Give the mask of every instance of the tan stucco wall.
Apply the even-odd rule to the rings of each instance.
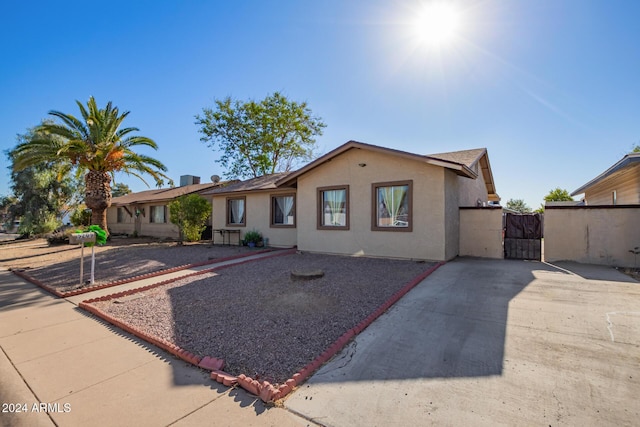
[[[459,254],[459,230],[460,224],[459,206],[460,191],[465,183],[460,181],[460,177],[450,170],[444,170],[445,182],[445,232],[445,259],[451,259],[455,257]],[[473,181],[469,179],[464,179],[467,181]]]
[[[117,207],[111,207],[107,209],[107,223],[110,233],[115,234],[132,234],[134,230],[134,217],[128,215],[125,210],[124,215],[124,222],[120,223],[117,222]]]
[[[284,190],[246,193],[235,193],[232,195],[221,195],[213,197],[212,209],[213,229],[239,229],[241,232],[240,238],[242,239],[247,231],[256,230],[260,232],[264,238],[269,238],[269,246],[280,247],[292,247],[296,245],[297,241],[297,228],[270,227],[270,210],[271,196],[279,194],[288,194],[295,193],[295,190],[289,189]],[[226,225],[226,197],[246,197],[245,213],[246,218],[244,227],[234,227]],[[214,244],[222,243],[222,238],[220,234],[213,232]],[[237,243],[237,238],[234,234],[231,238],[233,244]],[[299,213],[295,216],[299,217]]]
[[[479,208],[477,209],[460,209],[460,256],[468,256],[500,259],[504,258],[504,254],[502,234],[502,219],[503,213],[501,208]]]
[[[445,239],[445,175],[444,168],[361,149],[352,149],[319,166],[298,178],[298,247],[302,250],[316,252],[416,259],[439,260],[447,259]],[[371,231],[372,202],[371,183],[413,180],[413,232]],[[317,230],[317,187],[350,185],[350,230]],[[359,163],[365,163],[366,167],[360,167]]]
[[[598,205],[612,205],[612,192],[616,191],[616,205],[631,204],[640,204],[640,167],[635,167],[610,177],[590,188],[585,193],[585,197],[587,204],[591,206]]]
[[[459,206],[472,207],[477,206],[478,199],[484,203],[488,202],[488,194],[486,188],[486,184],[484,180],[482,172],[478,164],[474,169],[474,170],[478,175],[476,179],[472,179],[464,177],[457,176],[459,187]]]
[[[134,213],[136,207],[144,210],[144,214],[139,217],[140,225],[139,235],[160,238],[168,238],[178,240],[180,237],[178,227],[170,222],[170,214],[167,206],[167,214],[166,223],[150,223],[150,210],[151,206],[164,206],[169,204],[165,201],[160,202],[128,206],[129,211]],[[107,212],[107,220],[110,233],[120,233],[133,234],[135,227],[135,215],[130,216],[125,212],[125,221],[122,223],[117,223],[117,207],[110,207]]]
[[[574,261],[584,263],[632,267],[634,266],[634,255],[628,251],[640,246],[640,229],[637,225],[640,219],[640,208],[583,208],[557,209],[546,207],[544,218],[544,254],[545,260],[550,262],[564,260]]]

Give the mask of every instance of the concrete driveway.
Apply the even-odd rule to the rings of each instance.
[[[389,311],[375,322],[286,401],[286,408],[320,424],[330,426],[459,425],[639,425],[640,408],[640,284],[613,269],[575,264],[551,265],[537,262],[458,259],[443,266],[419,285]]]

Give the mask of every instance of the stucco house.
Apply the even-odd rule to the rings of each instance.
[[[571,193],[571,197],[584,194],[585,204],[592,206],[617,205],[640,205],[640,153],[629,153],[601,174],[596,177]]]
[[[175,239],[179,239],[179,232],[178,227],[170,222],[168,204],[180,196],[191,194],[201,194],[206,191],[227,184],[223,182],[201,184],[197,183],[191,184],[182,179],[182,186],[170,188],[156,189],[133,193],[112,199],[112,204],[107,211],[107,221],[110,233],[115,234],[123,234]]]
[[[459,255],[459,208],[465,206],[482,206],[501,200],[496,192],[487,152],[484,148],[446,153],[423,155],[352,141],[350,141],[292,173],[271,175],[204,192],[212,197],[214,242],[220,242],[224,235],[216,236],[216,231],[239,230],[238,239],[248,230],[259,230],[272,246],[297,246],[300,250],[325,253],[436,260],[447,260]]]
[[[213,240],[214,244],[223,243],[231,243],[236,244],[243,238],[246,231],[255,230],[260,232],[269,239],[269,245],[277,247],[292,247],[297,245],[296,203],[296,188],[289,185],[278,185],[278,181],[289,175],[285,173],[277,173],[255,178],[206,191],[202,194],[212,198],[212,216]]]

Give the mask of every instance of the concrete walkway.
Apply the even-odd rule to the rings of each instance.
[[[208,374],[139,339],[87,314],[76,307],[78,301],[146,284],[142,281],[92,292],[65,300],[57,298],[5,270],[0,271],[0,403],[10,405],[5,408],[8,412],[0,412],[0,426],[183,426],[206,425],[243,426],[306,426],[314,424],[281,408],[268,408],[258,399],[240,389],[229,389],[211,380]]]
[[[361,334],[347,347],[284,402],[287,408],[325,426],[412,426],[423,425],[456,426],[534,425],[543,426],[637,426],[640,416],[640,284],[611,268],[573,264],[554,266],[537,262],[458,259],[446,264],[422,282]]]

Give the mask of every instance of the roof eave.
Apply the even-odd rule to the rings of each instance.
[[[596,177],[577,189],[570,193],[571,196],[576,196],[585,193],[587,189],[596,185],[620,170],[625,168],[632,164],[640,162],[640,153],[632,153],[626,155],[620,160],[613,165],[605,171]]]

